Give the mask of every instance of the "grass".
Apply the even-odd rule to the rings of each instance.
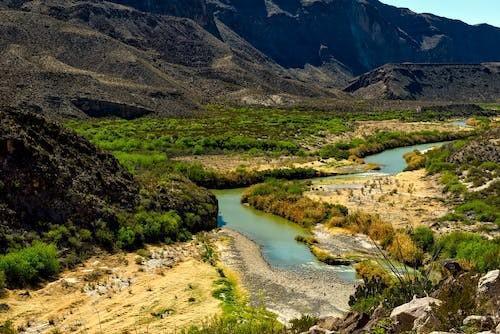
[[[263,333],[264,334],[285,333],[285,328],[277,320],[275,315],[261,306],[254,307],[248,305],[248,299],[246,294],[240,287],[238,277],[231,271],[227,269],[219,270],[220,279],[216,281],[213,296],[222,301],[222,315],[209,319],[199,326],[192,326],[182,331],[182,334],[255,334]]]
[[[489,240],[477,234],[464,232],[453,232],[439,238],[437,242],[437,246],[444,258],[454,258],[468,262],[479,272],[485,272],[491,270],[498,269],[500,266],[500,239]]]

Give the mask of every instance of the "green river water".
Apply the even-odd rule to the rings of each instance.
[[[337,271],[340,278],[349,281],[355,280],[355,274],[353,268],[349,266],[328,266],[318,262],[308,248],[294,239],[298,234],[307,236],[308,232],[299,226],[279,217],[259,211],[243,205],[240,202],[241,196],[245,188],[226,190],[213,190],[219,202],[219,226],[224,226],[241,233],[253,241],[261,247],[262,255],[271,266],[284,269],[299,270],[312,266]],[[415,150],[425,150],[445,143],[430,143],[387,150],[381,153],[366,157],[364,161],[378,164],[382,167],[376,174],[395,174],[402,171],[406,166],[403,155],[408,152]],[[314,179],[314,183],[320,183],[325,181],[334,182],[338,179],[369,176],[375,173],[363,173],[346,176],[335,176],[324,178]]]

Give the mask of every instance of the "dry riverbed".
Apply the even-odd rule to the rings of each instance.
[[[335,271],[308,265],[302,269],[288,270],[271,267],[264,259],[258,245],[241,234],[230,229],[222,229],[220,240],[218,244],[222,263],[237,272],[240,276],[244,287],[249,291],[251,303],[255,305],[263,305],[277,314],[280,320],[284,322],[299,317],[303,314],[310,314],[318,316],[331,315],[339,315],[348,310],[348,303],[349,297],[354,291],[354,285],[340,279]]]

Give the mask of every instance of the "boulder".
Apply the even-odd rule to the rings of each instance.
[[[397,331],[407,331],[414,330],[415,323],[418,318],[417,324],[424,322],[425,324],[425,318],[427,318],[432,308],[432,305],[439,305],[442,303],[440,300],[430,297],[416,298],[416,296],[413,300],[405,304],[399,306],[393,309],[390,315],[390,317],[395,323]]]
[[[491,330],[495,327],[495,323],[494,318],[490,316],[470,315],[465,318],[463,322],[464,326],[472,326],[480,330]]]
[[[454,276],[455,276],[463,272],[463,269],[461,265],[455,260],[446,260],[443,265],[444,268]]]
[[[478,297],[483,298],[492,299],[496,301],[500,301],[500,270],[497,269],[489,272],[480,278],[477,289]]]
[[[335,332],[319,327],[321,326],[316,325],[312,327],[311,327],[307,333],[312,334],[332,334]]]

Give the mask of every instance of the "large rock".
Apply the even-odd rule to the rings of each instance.
[[[491,330],[495,327],[495,323],[494,318],[490,316],[470,315],[465,318],[463,322],[464,326],[472,326],[477,329],[482,330]]]
[[[480,278],[477,289],[478,297],[481,298],[491,299],[492,301],[496,303],[500,302],[500,270],[497,269],[489,272]]]
[[[411,301],[407,303],[394,308],[389,317],[395,322],[396,327],[398,331],[405,331],[416,330],[415,326],[415,322],[420,323],[430,314],[433,305],[439,305],[442,303],[440,300],[430,297],[426,297],[422,298],[415,298]]]

